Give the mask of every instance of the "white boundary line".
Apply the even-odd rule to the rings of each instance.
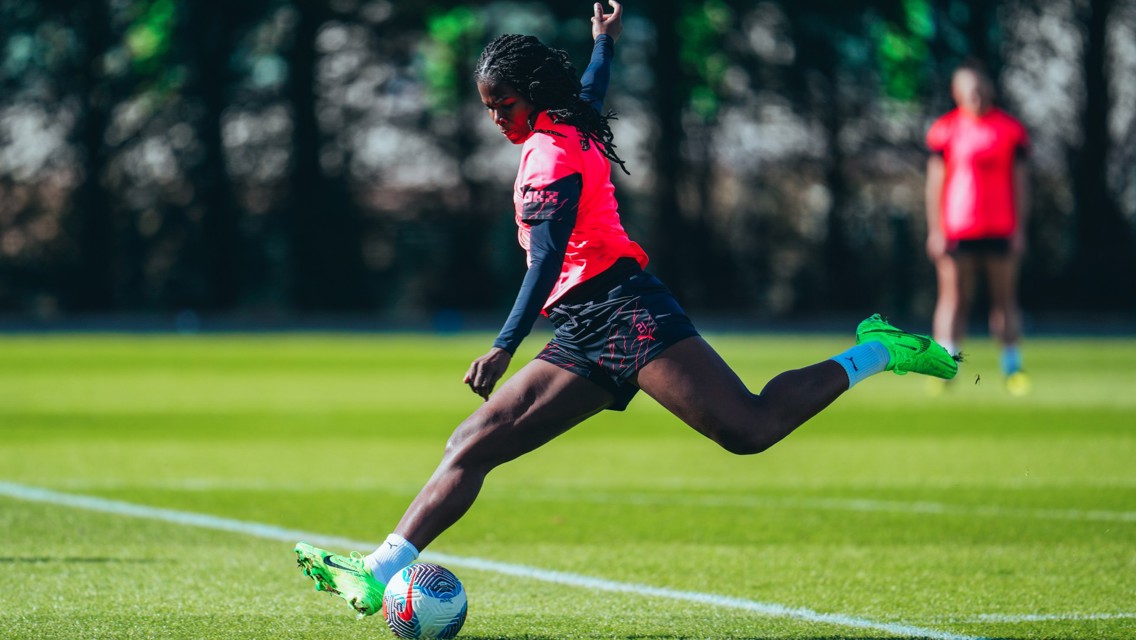
[[[1015,623],[1058,621],[1105,620],[1136,619],[1136,613],[1114,613],[1092,614],[1069,613],[1065,614],[981,614],[966,618],[951,618],[952,622]]]
[[[685,591],[617,581],[478,558],[428,552],[423,554],[424,559],[454,566],[598,591],[626,593],[641,596],[691,602],[722,608],[737,609],[772,617],[792,618],[809,622],[872,630],[913,638],[925,638],[929,640],[985,640],[979,637],[957,634],[905,624],[881,622],[849,615],[818,612],[808,608],[788,606],[708,593]],[[376,544],[344,538],[197,513],[158,508],[89,496],[62,493],[46,489],[0,481],[0,495],[23,500],[197,527],[243,534],[273,540],[291,542],[303,540],[322,545],[346,548],[370,548]]]

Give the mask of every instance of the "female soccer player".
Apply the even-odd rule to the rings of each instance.
[[[1009,392],[1020,395],[1029,391],[1028,379],[1022,371],[1022,359],[1018,344],[1021,331],[1021,314],[1017,301],[1018,270],[1025,247],[1025,219],[1028,208],[1028,183],[1025,159],[1029,145],[1027,133],[1021,122],[993,105],[993,82],[978,63],[966,63],[953,72],[951,93],[958,107],[936,120],[927,133],[927,144],[932,153],[927,166],[926,209],[928,227],[927,254],[936,267],[938,293],[933,322],[933,337],[952,353],[957,352],[966,333],[966,325],[978,273],[984,274],[990,299],[989,322],[990,332],[1002,344],[1001,365]],[[942,382],[932,389],[942,390]]]
[[[645,270],[647,255],[621,227],[611,177],[611,162],[623,165],[614,148],[608,118],[601,114],[613,44],[621,29],[619,3],[608,0],[614,11],[605,15],[597,2],[592,20],[595,48],[582,84],[564,52],[548,48],[532,36],[502,35],[486,46],[475,68],[477,87],[488,114],[509,141],[523,148],[513,196],[520,244],[527,251],[529,265],[511,314],[489,352],[472,362],[464,380],[485,402],[458,427],[448,442],[441,463],[383,544],[369,556],[342,557],[300,542],[296,549],[300,564],[321,590],[338,594],[363,616],[379,610],[385,583],[471,507],[489,470],[539,447],[601,410],[622,410],[640,389],[703,435],[735,454],[754,454],[772,446],[863,378],[889,369],[900,374],[912,371],[950,379],[957,373],[957,362],[928,337],[905,333],[874,316],[859,324],[856,346],[831,359],[780,374],[754,395],[701,336],[665,286]],[[518,346],[542,310],[556,328],[548,345],[493,394]]]

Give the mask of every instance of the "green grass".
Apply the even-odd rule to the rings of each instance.
[[[1136,630],[1136,340],[1034,340],[1024,350],[1035,388],[1028,398],[1012,398],[1002,389],[993,345],[977,341],[957,383],[942,397],[928,397],[924,378],[883,375],[867,381],[775,448],[754,458],[729,456],[641,395],[626,413],[603,413],[536,452],[494,471],[474,509],[430,550],[675,590],[695,591],[967,636],[1002,638],[1133,638]],[[449,431],[480,402],[460,380],[491,336],[0,336],[0,482],[375,542],[384,537],[434,467]],[[0,565],[8,586],[0,592],[0,638],[126,638],[381,638],[390,637],[380,619],[356,621],[342,601],[316,592],[295,568],[289,542],[15,498],[0,492]],[[625,593],[612,593],[456,567],[471,596],[465,638],[886,638],[886,631]],[[711,336],[711,341],[755,389],[777,372],[824,358],[845,348],[847,337]],[[538,335],[514,361],[523,364],[541,342]]]

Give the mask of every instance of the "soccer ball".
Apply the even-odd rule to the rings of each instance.
[[[467,611],[467,598],[462,584],[454,574],[440,565],[429,563],[416,563],[408,566],[391,578],[385,589],[382,608],[384,617],[391,631],[400,638],[408,640],[433,639],[445,640],[455,637],[465,622]]]

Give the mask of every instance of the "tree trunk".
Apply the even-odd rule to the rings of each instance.
[[[648,5],[651,17],[657,32],[656,48],[653,67],[655,81],[654,104],[658,125],[654,149],[654,221],[650,247],[656,273],[682,298],[689,288],[690,261],[684,241],[686,227],[679,204],[679,186],[682,178],[681,151],[684,135],[682,116],[684,102],[682,76],[679,58],[678,5],[677,0],[659,0]]]
[[[200,96],[204,111],[200,127],[200,134],[204,150],[201,164],[195,168],[195,187],[203,210],[202,225],[198,250],[205,290],[205,299],[200,302],[204,307],[215,310],[231,309],[238,301],[242,285],[239,256],[240,248],[238,213],[232,184],[226,168],[222,130],[224,111],[228,104],[226,97],[233,81],[229,68],[235,26],[229,12],[212,9],[213,5],[193,3],[189,5],[188,35],[193,38],[196,70],[193,89]]]
[[[1110,105],[1106,53],[1106,31],[1113,0],[1090,0],[1083,6],[1079,22],[1085,26],[1084,54],[1082,64],[1085,86],[1085,97],[1081,115],[1081,147],[1071,150],[1072,183],[1075,202],[1076,249],[1070,285],[1076,305],[1083,308],[1106,309],[1130,308],[1136,300],[1136,270],[1134,264],[1132,230],[1125,220],[1109,188],[1107,177],[1108,161],[1111,143],[1108,128]]]
[[[297,17],[293,48],[290,53],[290,97],[293,113],[293,136],[291,190],[287,219],[290,253],[291,302],[295,309],[307,311],[356,310],[366,306],[365,300],[360,235],[355,209],[342,182],[328,178],[321,169],[320,158],[323,142],[317,118],[316,73],[317,54],[314,43],[319,29],[331,16],[330,10],[322,0],[301,0],[296,3]]]
[[[65,307],[82,312],[107,311],[113,306],[116,297],[114,256],[115,232],[110,195],[102,184],[108,154],[104,141],[110,115],[110,97],[102,67],[104,57],[111,43],[110,23],[105,0],[91,0],[75,10],[73,17],[79,24],[77,30],[85,36],[83,61],[78,74],[78,91],[80,103],[79,141],[84,151],[84,181],[74,195],[74,215],[77,219],[78,259]]]

